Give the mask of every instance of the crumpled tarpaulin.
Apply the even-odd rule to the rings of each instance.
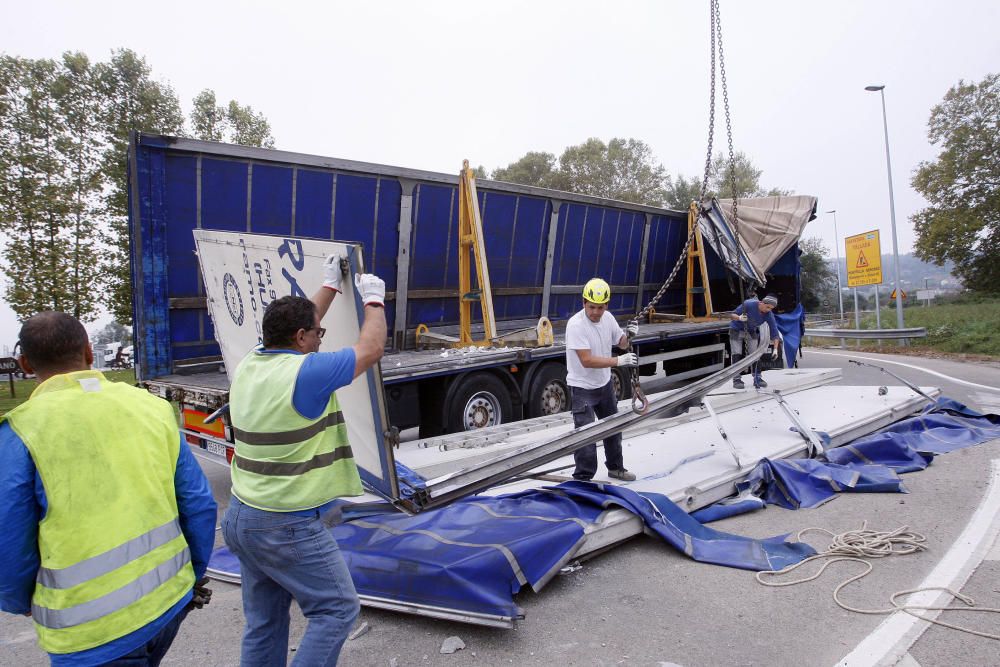
[[[942,397],[919,414],[891,425],[874,434],[860,438],[845,446],[828,449],[824,461],[806,459],[762,460],[745,481],[736,486],[743,494],[750,490],[768,503],[792,509],[814,507],[830,499],[838,492],[906,492],[897,474],[919,471],[927,467],[936,455],[1000,438],[1000,416],[980,413],[952,399]],[[724,508],[716,512],[713,506],[700,511],[698,515],[702,520],[711,521],[736,514],[738,509],[753,510],[753,505],[739,504],[731,508]]]
[[[415,516],[385,514],[345,523],[333,529],[359,594],[457,610],[513,617],[521,615],[511,596],[527,584],[537,592],[578,552],[586,532],[611,507],[622,507],[640,516],[651,530],[694,560],[754,570],[778,570],[815,553],[807,544],[785,542],[786,535],[760,540],[723,533],[701,525],[663,495],[640,494],[609,484],[568,482],[558,486],[495,497],[472,497]]]
[[[790,368],[794,367],[800,346],[804,324],[805,312],[800,302],[794,310],[788,313],[774,313],[775,319],[782,337],[783,351],[783,358],[785,367]]]

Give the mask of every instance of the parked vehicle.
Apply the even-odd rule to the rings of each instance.
[[[687,213],[683,212],[489,180],[477,180],[496,320],[499,333],[534,326],[542,315],[552,320],[556,343],[547,347],[483,349],[447,353],[415,349],[415,332],[421,323],[438,332],[455,333],[458,325],[457,175],[149,134],[133,134],[129,151],[129,187],[137,380],[157,394],[181,403],[191,438],[221,454],[228,434],[222,422],[206,425],[198,421],[227,402],[228,383],[208,312],[192,236],[194,228],[247,232],[295,238],[333,239],[363,243],[365,270],[382,276],[387,286],[388,351],[381,364],[389,422],[400,429],[418,426],[423,437],[564,411],[569,407],[561,332],[566,320],[581,307],[581,288],[590,277],[601,276],[612,285],[611,312],[621,319],[634,315],[652,298],[676,263],[687,236]],[[636,342],[646,376],[662,370],[676,380],[704,375],[724,367],[727,318],[696,322],[671,322],[643,325]],[[767,288],[781,292],[783,305],[798,302],[798,249],[794,245],[772,270]],[[707,252],[715,311],[731,309],[740,301],[717,258]],[[682,274],[660,299],[658,313],[683,312],[686,293]],[[627,376],[616,371],[620,398],[631,394]]]

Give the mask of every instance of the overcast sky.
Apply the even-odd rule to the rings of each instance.
[[[648,143],[670,174],[699,175],[706,147],[709,78],[709,1],[425,2],[238,2],[176,0],[169,3],[36,1],[7,4],[0,30],[0,51],[38,59],[77,49],[105,61],[113,48],[128,47],[145,56],[156,78],[173,85],[187,114],[198,91],[212,87],[221,102],[234,98],[267,115],[279,149],[447,172],[458,172],[463,158],[490,169],[510,163],[532,149],[556,153],[587,138],[635,137]],[[882,232],[883,252],[891,252],[890,217],[880,95],[863,90],[867,84],[884,84],[900,252],[911,252],[914,238],[909,216],[925,204],[908,182],[918,163],[937,155],[925,136],[929,111],[959,79],[976,81],[1000,67],[1000,4],[996,0],[906,1],[720,0],[735,146],[763,170],[762,185],[818,196],[820,214],[803,235],[821,237],[834,256],[833,219],[822,212],[836,208],[839,238],[878,227]],[[0,308],[0,344],[17,334],[11,312]],[[716,148],[725,146],[724,123],[720,119]]]

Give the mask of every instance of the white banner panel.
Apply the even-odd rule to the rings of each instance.
[[[343,293],[337,296],[322,322],[327,331],[319,351],[332,351],[351,346],[357,342],[363,315],[363,306],[355,291],[353,275],[363,271],[360,247],[356,244],[240,233],[194,230],[194,237],[207,295],[209,310],[230,380],[240,361],[261,342],[261,326],[264,310],[271,301],[286,295],[309,297],[322,286],[324,259],[331,254],[346,257],[351,269],[343,281]],[[393,455],[383,436],[387,423],[380,366],[376,365],[336,392],[347,426],[349,440],[363,479],[373,489],[390,498],[398,497]]]

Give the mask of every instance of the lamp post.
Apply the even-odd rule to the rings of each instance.
[[[836,265],[837,273],[838,298],[840,315],[840,319],[844,320],[844,316],[841,281],[840,259],[839,250],[839,238],[837,229],[836,214],[836,209],[825,212],[833,215],[835,236]]]
[[[897,328],[904,329],[902,289],[899,271],[899,261],[896,224],[894,206],[894,199],[888,136],[887,121],[884,93],[885,85],[870,85],[865,87],[866,91],[880,93],[882,106],[888,179],[891,225],[895,271],[897,322]],[[902,338],[899,345],[905,345],[906,341]]]

